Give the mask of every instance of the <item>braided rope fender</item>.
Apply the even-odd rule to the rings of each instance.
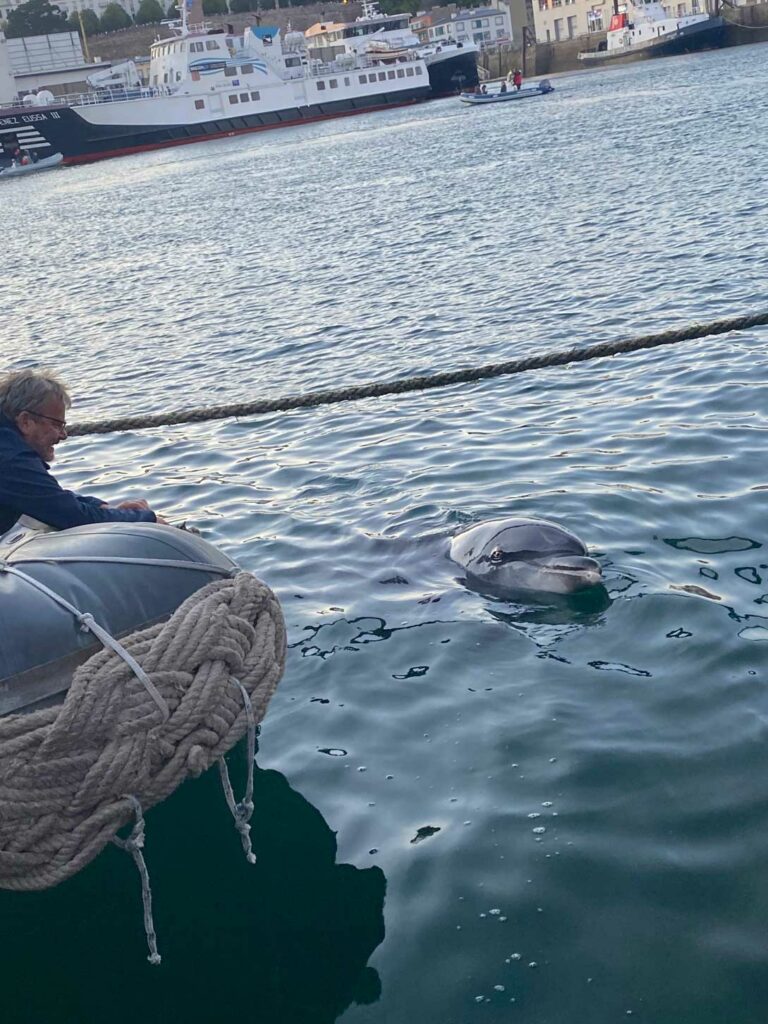
[[[238,680],[250,698],[256,722],[260,722],[284,670],[286,646],[285,626],[279,602],[268,586],[244,570],[231,578],[212,582],[189,597],[167,622],[137,632],[121,641],[126,651],[137,661],[167,704],[168,716],[123,659],[105,647],[77,669],[63,705],[0,719],[0,887],[16,890],[39,890],[58,884],[88,864],[119,830],[134,819],[136,800],[145,809],[165,799],[187,778],[201,774],[240,740],[248,725],[242,694],[232,679]]]

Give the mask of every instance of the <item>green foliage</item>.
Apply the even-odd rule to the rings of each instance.
[[[141,0],[135,18],[136,24],[144,24],[157,23],[163,20],[164,16],[163,8],[157,0]]]
[[[46,34],[60,32],[69,30],[66,16],[60,8],[46,0],[29,0],[8,13],[6,33],[8,38]]]
[[[229,13],[226,0],[203,0],[203,13],[207,16]]]
[[[100,25],[98,17],[92,9],[83,9],[80,13],[82,20],[82,25],[86,36],[90,36],[100,32]],[[76,12],[70,14],[67,24],[70,30],[80,32],[80,20]]]
[[[405,13],[416,14],[419,9],[423,9],[423,4],[419,4],[417,0],[380,0],[380,8],[383,14],[392,14]],[[462,7],[466,6],[464,0],[462,0]]]
[[[170,20],[178,20],[180,16],[176,3],[171,2],[166,12],[166,18]]]
[[[100,32],[110,32],[125,28],[132,24],[132,20],[123,7],[117,3],[113,2],[107,5],[100,19]]]

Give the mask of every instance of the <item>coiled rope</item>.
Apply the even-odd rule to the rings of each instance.
[[[62,706],[0,718],[0,888],[32,891],[56,885],[87,865],[111,839],[132,855],[141,874],[145,923],[151,963],[159,963],[151,909],[149,878],[143,857],[144,827],[143,811],[168,797],[186,778],[199,775],[218,760],[226,796],[248,860],[253,861],[249,837],[255,732],[284,669],[286,639],[282,612],[273,591],[249,573],[242,571],[229,578],[212,582],[189,597],[166,622],[138,632],[101,650],[76,670]],[[235,802],[223,755],[248,731],[249,774],[244,801]],[[116,833],[133,821],[133,830],[125,840]]]
[[[67,430],[71,436],[125,431],[271,413],[432,389],[522,373],[530,370],[559,366],[669,345],[768,325],[768,311],[756,314],[726,319],[629,339],[547,352],[519,359],[393,381],[376,382],[281,398],[238,403],[155,414],[132,416],[74,424]]]

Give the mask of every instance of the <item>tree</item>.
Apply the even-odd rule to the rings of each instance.
[[[122,6],[114,2],[110,2],[106,7],[100,19],[100,32],[110,32],[125,28],[132,24],[132,20]]]
[[[86,8],[79,12],[82,19],[83,30],[86,36],[94,35],[100,31],[99,19],[93,10]],[[73,11],[70,15],[67,23],[70,30],[80,32],[80,19],[77,13]]]
[[[6,34],[8,38],[16,38],[24,36],[39,35],[67,31],[69,27],[65,13],[57,6],[46,0],[29,0],[8,13]]]
[[[203,13],[207,16],[229,13],[226,0],[203,0]]]
[[[144,24],[157,23],[163,20],[164,15],[163,10],[158,0],[141,0],[136,14],[135,21],[139,25]]]
[[[172,0],[167,10],[166,14],[166,18],[170,20],[179,20],[180,14],[176,3]]]

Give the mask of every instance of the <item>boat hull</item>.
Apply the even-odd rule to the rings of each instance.
[[[510,90],[504,93],[474,94],[464,94],[460,95],[460,101],[468,105],[479,106],[488,106],[501,103],[513,102],[549,94],[555,89],[547,83],[545,88],[539,87],[529,87],[518,90]]]
[[[406,90],[272,111],[220,117],[189,123],[176,120],[159,123],[129,123],[131,102],[78,107],[53,106],[31,113],[27,107],[0,111],[0,142],[17,141],[24,148],[34,148],[41,158],[60,151],[65,164],[76,164],[152,150],[284,127],[293,127],[310,123],[417,103],[431,97],[430,87],[426,84]],[[95,111],[100,114],[106,113],[115,118],[107,123],[97,123],[87,117]],[[125,114],[125,119],[118,123],[116,115]]]
[[[477,50],[472,50],[464,53],[453,53],[444,59],[440,59],[441,55],[437,54],[433,57],[427,59],[427,70],[433,98],[452,96],[467,88],[472,88],[479,83],[479,79],[477,67]]]
[[[703,25],[688,26],[667,37],[662,37],[637,46],[615,51],[585,51],[578,54],[578,59],[591,66],[619,63],[626,63],[660,57],[677,56],[709,49],[717,49],[725,45],[725,20],[718,17]]]

